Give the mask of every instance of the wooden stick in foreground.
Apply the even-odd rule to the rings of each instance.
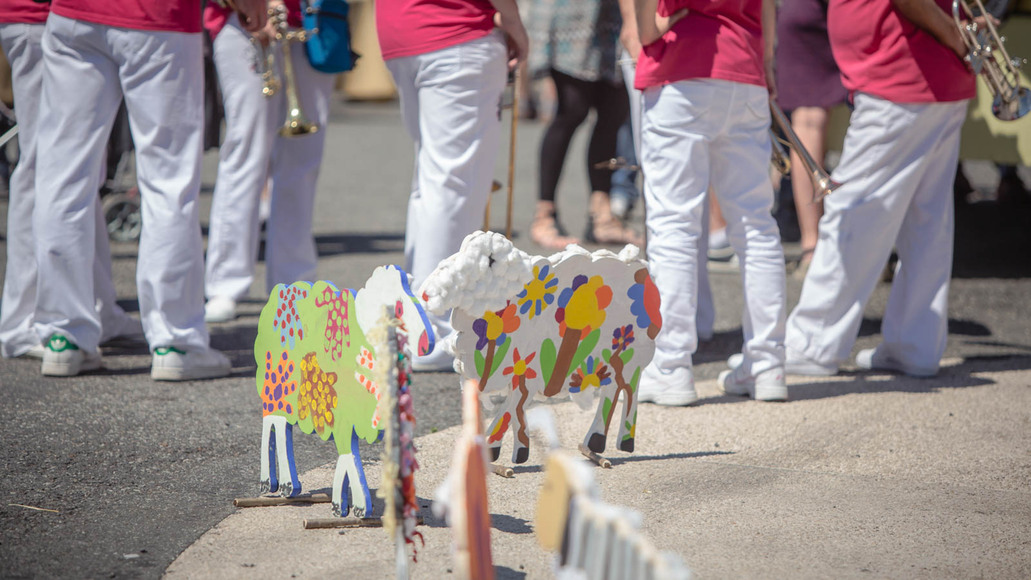
[[[313,495],[299,496],[290,498],[270,496],[266,497],[244,498],[238,498],[234,500],[233,505],[240,508],[255,507],[262,507],[286,505],[293,505],[323,503],[329,503],[330,499],[328,495],[324,494],[311,494]]]
[[[366,518],[360,518],[348,517],[346,518],[328,518],[306,519],[303,522],[304,529],[356,528],[383,527],[382,519],[378,517]],[[422,516],[417,516],[416,525],[423,525],[424,522]]]
[[[607,469],[612,467],[611,462],[607,459],[595,453],[582,444],[580,444],[579,447],[580,452],[586,457],[599,466]]]
[[[514,478],[514,470],[510,467],[505,466],[496,464],[491,464],[490,467],[492,472],[497,475],[506,478]]]
[[[516,139],[519,116],[519,90],[520,76],[518,66],[514,74],[509,148],[506,217],[506,226],[505,235],[507,239],[512,239],[512,221],[515,169],[516,147]]]

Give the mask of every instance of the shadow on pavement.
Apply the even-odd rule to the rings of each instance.
[[[854,377],[852,381],[843,382],[837,381],[790,385],[790,401],[811,400],[855,394],[894,392],[921,393],[936,393],[943,389],[978,387],[995,384],[991,378],[973,376],[977,373],[1011,371],[1022,371],[1031,369],[1031,356],[994,356],[978,357],[965,358],[962,363],[946,367],[935,377],[919,378],[890,374],[884,371],[843,372],[839,375]]]
[[[646,461],[707,457],[721,455],[730,455],[735,453],[730,451],[703,451],[701,452],[683,452],[658,455],[631,455],[616,457],[606,457],[614,467],[624,464]]]
[[[491,513],[491,524],[494,529],[503,532],[517,534],[529,534],[533,532],[533,528],[529,524],[528,520],[511,516],[506,514]]]

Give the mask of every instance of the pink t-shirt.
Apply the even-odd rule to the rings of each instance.
[[[49,4],[36,2],[29,0],[3,0],[0,4],[0,23],[17,23],[34,24],[45,23],[49,12]]]
[[[51,8],[54,13],[64,17],[108,26],[141,30],[197,33],[201,32],[201,0],[53,0]]]
[[[976,80],[965,64],[953,51],[919,28],[895,10],[890,0],[830,0],[828,10],[828,29],[833,53],[840,69],[844,86],[852,92],[859,91],[898,103],[946,102],[974,98],[976,90]],[[952,0],[936,0],[937,4],[951,14]]]
[[[695,78],[712,78],[762,86],[766,87],[763,53],[761,14],[762,0],[659,0],[659,13],[665,15],[672,14],[685,7],[689,10],[688,15],[680,20],[662,38],[643,48],[637,62],[635,88],[642,89]]]
[[[232,11],[228,8],[221,7],[212,0],[210,0],[205,7],[203,17],[203,26],[209,33],[213,40],[226,24]],[[301,0],[284,0],[284,3],[288,10],[288,25],[292,28],[298,28],[302,27],[302,17],[300,7]]]
[[[377,31],[383,59],[389,59],[427,53],[486,36],[493,28],[494,9],[488,0],[377,0],[375,4]]]

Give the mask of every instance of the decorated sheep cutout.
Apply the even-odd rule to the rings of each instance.
[[[505,396],[486,432],[492,460],[498,460],[503,437],[511,429],[514,433],[512,462],[523,463],[528,459],[529,439],[524,415],[530,399],[569,396],[585,410],[597,401],[597,411],[583,443],[584,452],[603,453],[620,396],[624,403],[619,418],[618,449],[633,452],[637,414],[637,389],[642,371],[654,355],[654,339],[661,327],[658,292],[636,246],[628,245],[618,254],[603,249],[592,253],[575,245],[550,257],[532,257],[514,247],[503,235],[478,231],[465,239],[459,252],[443,261],[422,285],[422,297],[431,312],[442,313],[452,308],[452,325],[457,332],[453,348],[461,374],[477,382],[483,404],[490,405],[491,394]]]
[[[387,323],[381,320],[385,308],[398,323],[396,330],[404,356],[412,356],[409,345],[417,345],[417,354],[427,354],[434,348],[434,336],[420,302],[412,295],[407,274],[395,266],[378,267],[360,291],[337,289],[331,282],[277,284],[261,314],[254,350],[257,366],[256,382],[263,412],[260,491],[295,498],[301,491],[293,455],[292,426],[335,442],[338,454],[331,499],[335,515],[346,516],[352,507],[357,518],[372,516],[372,501],[358,448],[359,439],[376,443],[385,428],[385,418],[377,406],[384,393],[375,377],[383,365],[395,365],[394,360],[384,361],[367,337]]]

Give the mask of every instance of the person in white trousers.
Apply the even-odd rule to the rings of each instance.
[[[636,73],[636,61],[641,49],[633,0],[618,0],[622,19],[622,26],[620,34],[620,41],[624,48],[620,60],[630,105],[630,118],[635,151],[641,152],[642,92],[633,86]],[[709,232],[709,204],[706,204],[703,219],[703,230],[698,249],[698,295],[696,315],[696,330],[698,339],[704,341],[711,340],[714,334],[715,314],[715,306],[707,267]]]
[[[406,267],[417,288],[443,259],[458,251],[463,239],[481,226],[501,137],[500,102],[508,69],[526,57],[526,36],[514,0],[476,0],[461,6],[446,7],[424,0],[392,0],[377,3],[377,24],[384,57],[398,89],[405,127],[415,143],[415,166],[407,217],[405,247]],[[425,371],[450,370],[454,359],[442,348],[436,348],[433,353],[414,359],[412,369]],[[448,316],[430,316],[439,343],[452,332]],[[467,24],[473,20],[479,22],[474,28]],[[501,30],[492,30],[496,21]],[[511,45],[506,50],[506,35]]]
[[[266,223],[266,293],[279,283],[289,284],[300,280],[315,281],[317,254],[312,229],[316,186],[323,154],[334,76],[316,71],[308,62],[303,44],[294,43],[291,51],[297,91],[304,112],[320,129],[312,134],[290,137],[277,134],[287,114],[286,87],[282,86],[270,99],[262,94],[262,78],[255,69],[256,60],[264,56],[241,25],[237,15],[232,14],[213,38],[214,60],[222,92],[226,119],[226,134],[222,145],[211,210],[205,280],[205,321],[223,322],[235,319],[237,302],[248,295],[252,285],[260,235],[259,206],[262,192],[267,184],[272,206]],[[281,45],[276,44],[267,49],[275,51],[275,62],[281,64],[284,58]],[[208,13],[220,13],[219,7],[208,5]],[[282,69],[274,73],[283,81]]]
[[[696,323],[701,240],[709,189],[717,194],[727,220],[729,239],[741,262],[745,307],[742,319],[744,342],[742,364],[719,375],[720,386],[727,394],[750,395],[757,400],[782,401],[788,398],[783,369],[786,302],[784,257],[778,229],[770,212],[774,194],[767,170],[770,155],[768,91],[773,82],[771,70],[773,22],[771,0],[755,0],[731,6],[721,2],[696,10],[667,10],[660,15],[656,0],[635,0],[637,23],[643,48],[638,61],[635,85],[644,91],[642,143],[650,271],[660,292],[663,327],[656,339],[654,358],[642,375],[638,393],[640,401],[675,406],[691,404],[699,400],[694,386],[692,356],[698,345]],[[695,41],[710,34],[715,42]],[[718,49],[715,37],[722,39]]]
[[[35,200],[36,151],[35,146],[40,94],[42,85],[42,39],[46,15],[44,6],[36,18],[39,22],[5,22],[5,15],[0,8],[0,43],[11,66],[19,135],[19,160],[11,177],[8,208],[7,261],[0,314],[0,353],[4,358],[27,357],[42,359],[44,348],[34,328],[37,271],[32,224],[32,216]],[[102,214],[96,210],[96,229],[103,234],[97,236],[93,266],[95,304],[102,326],[101,343],[122,336],[142,336],[142,328],[138,320],[130,316],[118,305],[112,280],[110,251]],[[94,204],[99,208],[99,195]],[[27,4],[33,0],[19,0]]]
[[[818,241],[798,304],[788,319],[786,371],[794,375],[833,375],[849,357],[861,324],[864,309],[894,246],[899,260],[881,327],[883,337],[880,346],[858,352],[855,363],[859,368],[891,370],[915,376],[937,375],[947,339],[948,290],[951,273],[954,225],[952,193],[960,141],[960,129],[966,117],[967,100],[975,94],[975,79],[962,60],[968,51],[949,15],[950,0],[880,0],[862,4],[831,0],[828,9],[828,26],[832,48],[855,106],[846,136],[841,160],[832,177],[843,185],[827,198]]]
[[[40,111],[37,145],[36,207],[33,214],[38,272],[36,331],[46,343],[41,370],[44,375],[70,376],[102,366],[98,349],[102,328],[93,301],[97,189],[101,178],[103,148],[122,96],[125,100],[135,145],[143,218],[137,269],[137,287],[144,331],[153,356],[151,376],[158,380],[184,380],[224,376],[230,372],[230,360],[211,348],[203,319],[203,260],[197,207],[202,141],[202,49],[199,2],[184,0],[171,4],[154,0],[134,0],[118,5],[104,5],[85,0],[54,0],[42,41],[44,77]],[[250,23],[264,25],[264,15],[246,1]]]

